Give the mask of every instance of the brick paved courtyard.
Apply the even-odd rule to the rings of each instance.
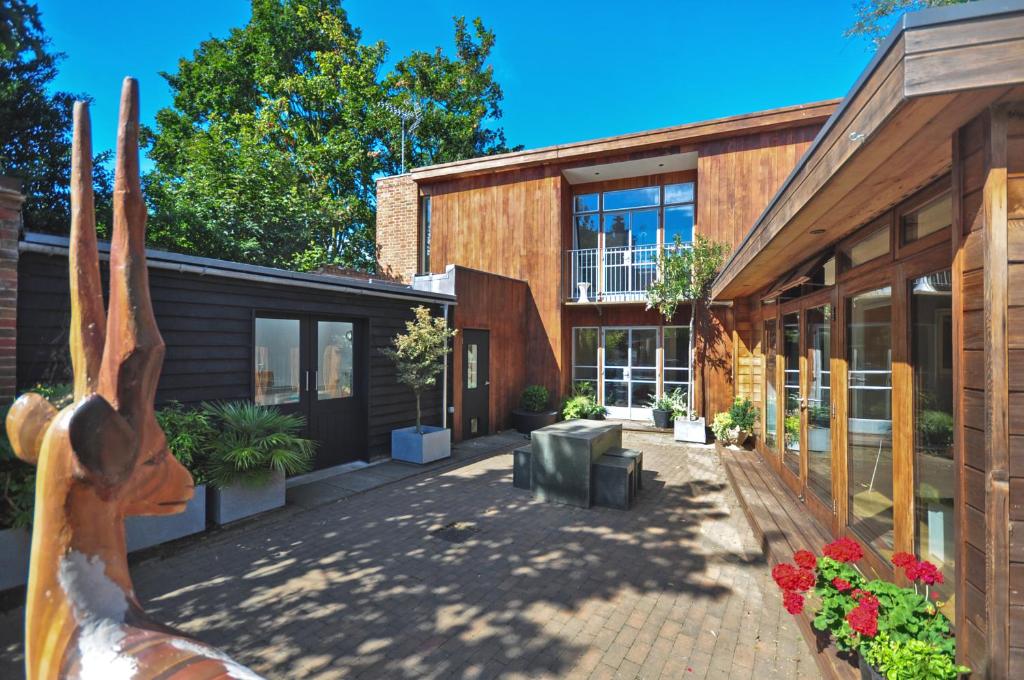
[[[338,502],[309,509],[293,508],[195,542],[171,555],[145,561],[133,568],[137,590],[147,609],[158,618],[214,644],[271,678],[614,678],[818,678],[816,666],[794,623],[781,609],[777,593],[712,448],[677,446],[661,435],[626,432],[624,445],[645,450],[644,494],[631,512],[542,505],[511,485],[511,454],[501,454],[449,471],[412,478]],[[20,677],[21,610],[0,614],[0,677]],[[453,522],[470,523],[468,540],[453,543],[431,533]]]

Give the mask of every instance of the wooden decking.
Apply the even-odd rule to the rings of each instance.
[[[755,535],[771,566],[783,562],[792,562],[793,552],[804,548],[820,555],[822,547],[834,538],[816,521],[792,492],[782,484],[769,465],[756,452],[732,450],[716,443],[716,448],[724,464],[730,482]],[[796,618],[802,633],[815,655],[822,677],[838,680],[853,680],[859,677],[855,664],[839,656],[829,640],[811,627],[811,616],[806,612]]]

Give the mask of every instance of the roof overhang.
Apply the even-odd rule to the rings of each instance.
[[[562,174],[571,185],[653,175],[691,170],[696,169],[698,155],[697,151],[691,151],[608,163],[602,163],[579,166],[563,169]]]
[[[415,182],[442,181],[464,177],[546,165],[570,165],[585,164],[589,161],[674,147],[676,151],[692,151],[696,145],[712,140],[824,123],[835,110],[838,99],[817,102],[617,136],[476,158],[413,169],[410,173]]]
[[[750,296],[778,279],[781,264],[799,261],[849,234],[911,192],[946,172],[951,164],[952,134],[996,101],[1024,98],[1024,2],[1000,0],[937,8],[905,15],[723,268],[713,286],[712,297],[726,300]]]

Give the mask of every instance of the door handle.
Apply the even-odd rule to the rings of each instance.
[[[486,382],[485,380],[484,386],[488,386],[490,385],[490,381],[488,379]]]
[[[305,374],[305,391],[309,392],[309,377],[310,371],[306,369]]]

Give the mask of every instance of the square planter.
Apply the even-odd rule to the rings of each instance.
[[[703,417],[696,420],[681,418],[676,419],[674,423],[674,440],[677,441],[707,444],[707,439],[705,423],[705,419]]]
[[[450,457],[451,453],[451,433],[449,429],[431,426],[422,426],[423,433],[417,433],[415,426],[392,430],[391,449],[391,456],[393,460],[421,464],[427,463]]]
[[[154,546],[204,531],[206,527],[207,496],[205,484],[195,487],[193,498],[188,502],[183,512],[174,515],[156,516],[137,516],[127,517],[125,522],[127,545],[129,552]]]
[[[284,506],[286,498],[285,475],[281,472],[275,471],[270,479],[262,486],[251,486],[239,483],[223,488],[210,488],[208,510],[211,521],[218,526]]]
[[[31,532],[25,528],[17,529],[0,529],[0,591],[23,585],[27,582],[31,544]]]

